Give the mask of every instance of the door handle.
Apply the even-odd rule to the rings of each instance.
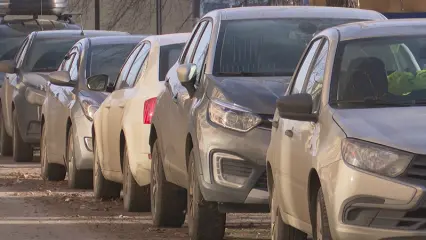
[[[55,97],[58,97],[59,95],[59,93],[55,93]]]
[[[272,123],[272,127],[277,128],[278,128],[279,124],[279,121],[277,120],[273,120]]]
[[[119,105],[120,108],[124,108],[126,106],[122,105]]]
[[[293,138],[293,131],[291,130],[287,130],[285,131],[285,135],[286,135],[291,138],[292,136]]]

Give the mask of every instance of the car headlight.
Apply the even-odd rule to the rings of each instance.
[[[384,146],[355,139],[344,139],[342,143],[342,157],[346,163],[355,167],[371,172],[385,176],[391,177],[395,177],[403,173],[415,155],[409,153]]]
[[[227,128],[242,132],[246,132],[257,126],[261,122],[261,118],[255,114],[254,114],[247,109],[243,108],[243,107],[228,103],[218,100],[211,100],[208,111],[210,120],[215,123],[224,127]]]
[[[95,113],[98,109],[99,108],[99,104],[93,100],[89,98],[84,98],[79,100],[84,114],[90,121],[93,121],[93,117]]]

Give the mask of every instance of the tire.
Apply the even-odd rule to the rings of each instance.
[[[93,147],[94,155],[93,180],[93,183],[94,195],[96,199],[105,200],[107,200],[116,199],[120,197],[121,188],[121,184],[111,181],[107,180],[103,175],[100,167],[99,158],[97,151],[96,145],[96,141],[94,141],[94,149]]]
[[[191,150],[188,169],[189,185],[187,200],[188,203],[187,208],[187,215],[190,240],[214,240],[223,239],[225,232],[226,218],[226,214],[219,212],[217,202],[208,202],[204,200],[199,186],[198,177],[196,173],[194,153]]]
[[[314,239],[317,240],[319,239],[324,240],[332,240],[332,236],[331,233],[328,219],[328,215],[326,209],[323,192],[321,186],[319,190],[318,189],[317,199],[315,207],[315,212],[316,212],[314,220],[314,224],[312,224]]]
[[[152,152],[151,179],[150,190],[151,194],[151,210],[153,221],[153,225],[156,227],[181,227],[184,223],[185,219],[186,201],[186,194],[184,190],[166,180],[162,161],[163,157],[157,139],[154,144]]]
[[[143,186],[139,186],[135,180],[131,172],[129,162],[127,147],[125,145],[124,149],[125,149],[123,156],[123,199],[124,209],[129,212],[149,212],[151,207],[150,190],[150,185]]]
[[[307,234],[291,226],[286,224],[283,222],[281,214],[279,210],[279,206],[277,206],[277,201],[273,194],[274,190],[271,193],[271,215],[270,213],[271,219],[271,239],[274,240],[306,240],[307,238]]]
[[[42,126],[42,131],[40,145],[40,152],[41,172],[41,176],[44,180],[55,181],[63,181],[65,178],[66,174],[66,170],[65,166],[58,164],[53,163],[49,163],[48,158],[47,144],[46,134],[46,130],[44,126]]]
[[[13,160],[16,162],[32,162],[33,160],[33,149],[31,145],[27,143],[22,139],[21,134],[19,130],[16,111],[13,111],[13,137],[12,135],[13,143]]]
[[[71,126],[68,133],[66,147],[66,156],[68,167],[68,187],[75,189],[89,189],[93,187],[93,170],[78,170],[76,166],[76,162],[75,155],[73,137],[74,137],[73,132],[73,127]]]
[[[12,156],[13,154],[13,142],[12,137],[7,134],[5,127],[5,123],[3,117],[2,112],[0,112],[0,154],[3,156]],[[0,111],[2,111],[1,109],[0,107]]]

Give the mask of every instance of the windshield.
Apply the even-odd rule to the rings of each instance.
[[[162,46],[160,49],[160,54],[159,79],[160,81],[164,81],[167,73],[170,68],[175,64],[179,57],[184,46],[184,42],[180,44],[175,44]]]
[[[350,22],[361,21],[353,19],[312,19],[265,19],[243,20],[230,20],[222,22],[216,49],[214,68],[214,75],[239,75],[262,76],[290,76],[292,75],[305,48],[315,34],[329,27]]]
[[[13,60],[18,51],[26,36],[18,36],[20,37],[0,38],[0,46],[2,46],[0,49],[0,61],[3,60]]]
[[[49,72],[56,71],[59,67],[68,51],[80,38],[74,38],[49,38],[35,39],[26,55],[27,58],[22,68],[28,72]]]
[[[119,44],[97,45],[92,48],[91,53],[89,76],[92,76],[100,74],[104,74],[108,75],[110,79],[117,79],[117,76],[123,64],[127,57],[133,49],[138,43],[121,43]]]
[[[332,78],[331,97],[331,102],[339,107],[375,107],[382,106],[423,104],[426,103],[426,37],[406,37],[372,38],[360,40],[352,40],[346,41],[340,44],[337,51]]]

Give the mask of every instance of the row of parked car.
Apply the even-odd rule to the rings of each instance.
[[[213,11],[202,17],[191,33],[131,37],[128,33],[105,31],[60,30],[32,32],[22,43],[14,59],[0,61],[0,71],[6,73],[1,95],[1,115],[0,147],[2,155],[12,155],[16,162],[32,161],[34,148],[40,147],[42,178],[54,181],[64,180],[67,174],[70,188],[94,188],[95,198],[106,200],[123,196],[126,211],[151,211],[154,225],[158,227],[181,227],[187,219],[190,238],[194,240],[215,240],[224,238],[226,213],[243,212],[270,212],[272,239],[287,240],[318,239],[422,239],[426,237],[425,223],[426,151],[425,115],[426,91],[425,64],[426,38],[421,31],[426,28],[425,20],[388,20],[380,13],[368,10],[320,7],[248,7]]]

